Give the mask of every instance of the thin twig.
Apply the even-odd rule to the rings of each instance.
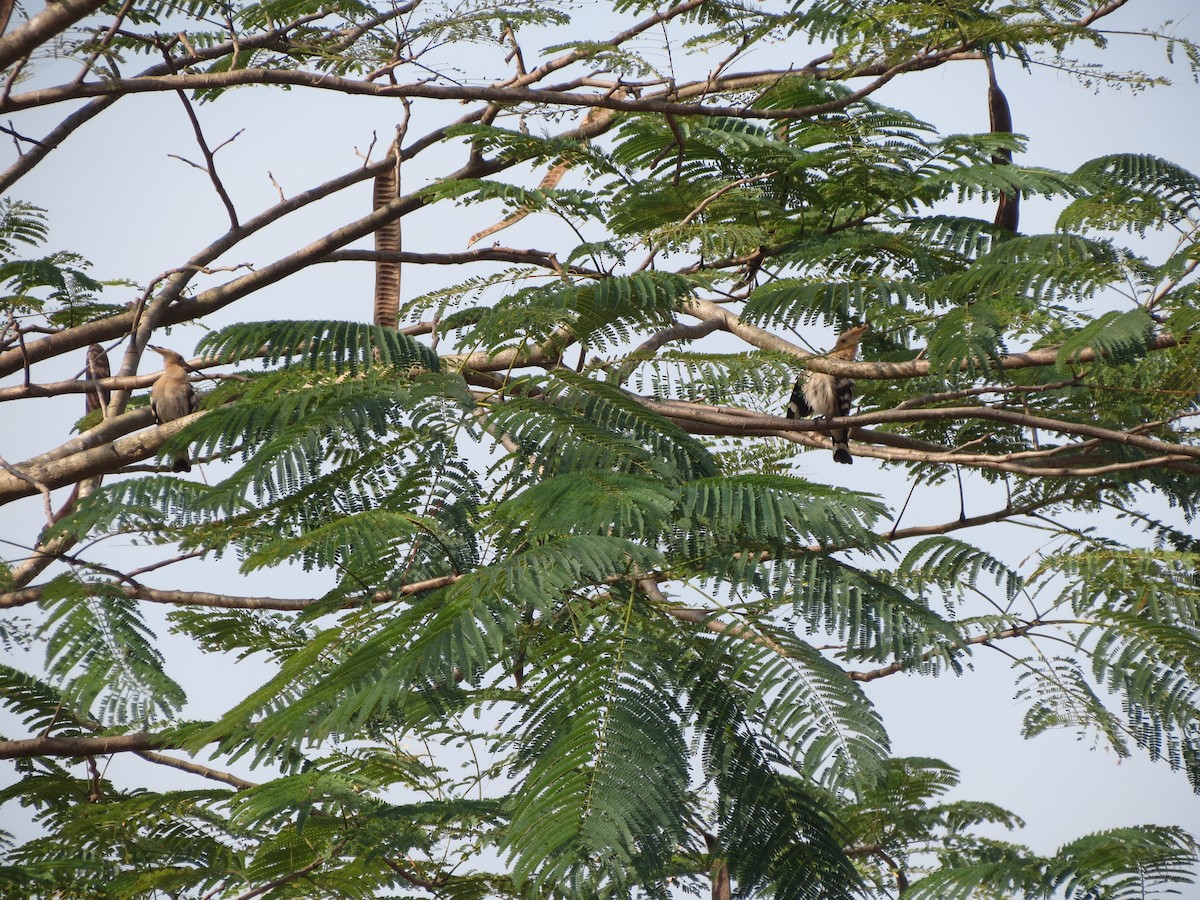
[[[50,490],[47,486],[14,466],[0,456],[0,467],[17,478],[31,485],[43,495],[44,510],[48,524],[54,525],[54,518]]]

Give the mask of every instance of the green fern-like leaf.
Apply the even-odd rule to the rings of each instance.
[[[1158,229],[1187,222],[1200,212],[1200,180],[1192,173],[1173,163],[1154,156],[1142,154],[1115,154],[1091,160],[1078,168],[1074,175],[1094,187],[1093,192],[1067,207],[1059,217],[1059,228],[1094,228],[1112,230],[1124,228],[1143,235],[1150,228]]]
[[[974,379],[988,375],[994,369],[996,361],[1006,352],[1003,342],[1004,325],[993,304],[980,301],[969,305],[953,309],[941,316],[929,335],[928,354],[932,371],[954,382],[961,372],[966,379]]]
[[[39,634],[46,639],[47,670],[63,684],[62,691],[73,709],[84,714],[96,705],[95,717],[106,724],[143,725],[160,716],[171,716],[182,708],[186,698],[182,688],[165,673],[165,660],[156,647],[156,638],[145,623],[138,605],[106,583],[61,583],[63,588],[43,595],[48,614]]]
[[[1140,826],[1113,829],[1088,835],[1061,847],[1049,867],[1050,878],[1055,886],[1063,890],[1068,898],[1102,897],[1106,900],[1136,900],[1165,893],[1178,894],[1173,886],[1194,883],[1200,858],[1200,848],[1193,837],[1178,827]]]
[[[739,685],[745,693],[744,713],[761,727],[800,772],[831,789],[837,786],[864,789],[883,774],[889,741],[879,715],[857,685],[846,679],[844,670],[824,658],[807,643],[779,630],[734,624],[705,651],[713,656],[712,665],[722,667],[724,677]],[[744,631],[751,630],[763,640],[750,643]]]
[[[1057,363],[1060,369],[1069,369],[1084,349],[1094,350],[1096,360],[1102,364],[1119,365],[1135,361],[1145,356],[1152,345],[1156,325],[1149,313],[1142,307],[1127,311],[1112,311],[1104,314],[1062,341]]]
[[[1004,607],[1015,598],[1023,583],[1021,577],[1013,570],[990,554],[965,542],[944,536],[934,536],[921,540],[908,550],[897,571],[898,581],[912,588],[924,583],[933,584],[947,592],[952,591],[961,596],[965,589],[976,589],[982,574],[990,574],[1003,589]]]
[[[534,886],[571,885],[575,890],[617,890],[660,869],[686,838],[683,815],[688,773],[686,747],[677,725],[681,714],[671,683],[664,683],[657,648],[621,632],[583,647],[569,640],[542,648],[545,653],[533,675],[535,703],[528,709],[517,765],[527,773],[514,794],[507,846],[514,859],[514,878]]]
[[[435,372],[439,369],[438,358],[425,345],[395,330],[356,322],[338,321],[291,321],[237,323],[205,335],[197,345],[198,351],[229,364],[262,357],[264,366],[289,365],[294,361],[305,363],[312,369],[319,367],[356,374],[378,362],[401,372],[413,369]]]

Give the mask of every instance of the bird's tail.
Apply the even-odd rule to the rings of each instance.
[[[848,431],[837,431],[831,433],[834,461],[843,464],[852,464],[853,460],[848,448]]]

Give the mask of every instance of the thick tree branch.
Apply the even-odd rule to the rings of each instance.
[[[1077,24],[1085,27],[1090,25],[1097,20],[1110,14],[1118,10],[1126,4],[1129,0],[1109,0],[1111,1],[1102,5],[1080,19]]]
[[[0,38],[0,71],[5,70],[44,43],[70,28],[74,24],[101,8],[105,0],[58,0],[47,4],[43,10],[20,27]]]
[[[876,77],[864,87],[834,99],[803,107],[762,109],[746,105],[678,102],[689,98],[767,86],[798,73],[793,69],[731,74],[717,79],[689,82],[642,97],[605,92],[585,93],[513,86],[449,85],[418,82],[392,85],[334,76],[330,73],[270,68],[248,68],[217,72],[146,75],[34,90],[0,99],[0,114],[87,98],[180,90],[211,90],[250,85],[302,87],[359,96],[420,98],[465,102],[521,103],[565,107],[593,107],[619,112],[643,112],[681,116],[717,116],[763,120],[803,119],[838,111],[874,93],[902,73],[933,68],[970,52],[964,44],[914,57],[881,69],[859,66],[836,73],[822,73],[829,78],[859,77],[873,73]]]
[[[169,439],[206,413],[200,411],[155,428],[62,458],[31,466],[22,466],[22,470],[36,481],[53,488],[73,483],[84,478],[112,473],[126,465],[152,457]],[[36,488],[8,473],[0,473],[0,505],[36,492]],[[150,416],[149,410],[145,410],[146,416]]]
[[[700,299],[691,299],[679,307],[681,312],[703,320],[720,319],[723,328],[757,348],[790,355],[803,359],[809,370],[855,379],[874,380],[900,380],[927,376],[934,370],[928,359],[918,358],[907,362],[847,361],[820,354],[814,354],[770,332],[740,320],[735,313],[714,302]],[[1053,346],[1005,356],[991,363],[997,368],[1011,370],[1051,366],[1057,364],[1060,348]],[[1153,352],[1176,347],[1180,342],[1172,334],[1160,334],[1154,338],[1148,349]],[[1083,364],[1095,361],[1096,355],[1092,349],[1086,348],[1072,356],[1072,362]]]
[[[828,431],[841,428],[860,428],[880,424],[975,419],[998,422],[1060,434],[1082,436],[1124,446],[1130,446],[1168,456],[1200,459],[1200,446],[1174,443],[1147,437],[1132,431],[1119,431],[1083,422],[1075,422],[984,406],[881,410],[819,420],[785,418],[732,407],[717,407],[693,402],[637,397],[644,406],[676,421],[708,425],[722,429],[719,433],[735,436],[765,435],[782,432]],[[956,457],[945,460],[953,462]]]
[[[0,741],[0,759],[39,757],[69,757],[102,756],[122,752],[142,752],[172,747],[177,743],[175,739],[165,735],[139,732],[133,734],[96,737],[56,737],[46,736],[29,739]]]

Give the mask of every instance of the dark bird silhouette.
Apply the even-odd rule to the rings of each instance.
[[[818,372],[810,371],[795,382],[786,413],[786,418],[829,418],[849,415],[853,398],[855,382],[851,379]],[[871,325],[868,321],[847,330],[840,335],[829,357],[851,361],[856,357],[858,346]],[[853,462],[849,449],[849,431],[844,429],[830,431],[835,463],[849,464]]]
[[[988,97],[990,132],[1012,134],[1013,126],[1010,106],[1005,95],[998,85],[991,57],[986,57],[986,63],[989,80]],[[1001,193],[994,222],[997,225],[1015,233],[1019,223],[1019,194]],[[997,165],[1012,164],[1012,150],[1003,149],[992,155],[992,162]]]
[[[195,392],[189,380],[189,370],[183,357],[175,351],[147,344],[148,349],[155,351],[164,359],[164,371],[152,387],[150,393],[150,406],[159,425],[184,417],[197,409]],[[188,453],[184,451],[173,458],[172,472],[187,472],[191,469]]]
[[[91,344],[88,349],[85,370],[87,380],[92,381],[110,377],[111,371],[108,357],[103,347],[99,344]],[[86,413],[90,414],[98,409],[102,411],[106,411],[110,398],[110,389],[93,385],[85,394]]]

